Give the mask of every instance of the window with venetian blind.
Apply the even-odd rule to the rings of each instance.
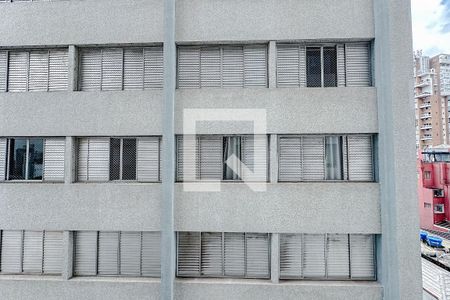
[[[279,182],[339,180],[360,181],[374,181],[374,139],[373,135],[351,135],[343,136],[339,135],[321,136],[310,135],[300,136],[291,136],[288,135],[279,137],[278,153],[279,159]]]
[[[280,234],[280,279],[287,279],[344,280],[376,280],[375,240],[375,235],[367,234]]]
[[[193,181],[202,180],[259,181],[263,182],[267,181],[268,167],[268,135],[196,135],[179,135],[176,140],[177,144],[176,173],[177,181]]]
[[[84,91],[101,91],[135,90],[158,89],[162,89],[163,85],[163,51],[162,47],[116,47],[112,48],[81,48],[79,55],[79,90]]]
[[[21,230],[0,230],[1,237],[0,250],[0,274],[35,274],[56,275],[61,274],[62,270],[63,255],[62,246],[62,232],[58,231],[43,231]]]
[[[60,181],[64,181],[64,172],[65,142],[65,138],[39,138],[0,138],[0,181],[23,180]]]
[[[24,92],[31,91],[35,92],[52,91],[66,91],[68,88],[68,48],[57,48],[54,49],[18,50],[0,50],[0,91],[5,92]]]
[[[267,45],[240,45],[212,46],[178,46],[178,53],[177,84],[178,88],[236,88],[259,87],[267,87],[268,82],[267,71]]]
[[[371,44],[368,42],[359,42],[357,43],[344,43],[316,45],[317,44],[277,44],[277,87],[359,87],[372,86]]]
[[[98,137],[91,137],[87,138],[78,138],[77,165],[77,173],[78,181],[102,181],[117,180],[147,182],[160,182],[160,149],[161,137],[128,137],[120,138]]]
[[[206,232],[178,232],[177,237],[177,277],[221,277],[244,278],[259,278],[263,279],[270,278],[270,235],[267,233],[250,233]]]
[[[76,231],[74,235],[74,276],[122,276],[145,277],[160,277],[160,232],[120,231]]]

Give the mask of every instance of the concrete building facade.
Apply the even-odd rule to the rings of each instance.
[[[6,299],[420,299],[421,289],[415,166],[411,68],[408,54],[412,52],[409,2],[401,0],[288,1],[148,0],[107,1],[69,1],[0,1],[0,39],[0,297]],[[187,114],[195,112],[202,116],[194,133],[186,130]],[[262,130],[257,125],[262,110],[266,119]],[[251,189],[256,181],[265,191]],[[235,155],[244,163],[228,162]],[[185,189],[188,182],[195,182],[195,189]],[[220,190],[208,189],[212,183],[219,184]],[[217,110],[222,117],[214,119]]]

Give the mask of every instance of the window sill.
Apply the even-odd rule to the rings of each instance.
[[[69,279],[70,281],[87,282],[125,282],[123,283],[132,282],[157,283],[159,284],[160,282],[160,278],[148,277],[131,277],[109,276],[76,276]]]

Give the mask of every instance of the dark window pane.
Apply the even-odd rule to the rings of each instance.
[[[29,149],[28,172],[28,180],[41,180],[43,173],[43,139],[29,139]]]
[[[325,149],[326,159],[326,180],[343,180],[343,170],[342,165],[343,167],[342,146],[342,137],[338,136],[327,136],[326,139]]]
[[[120,139],[111,139],[110,142],[110,180],[119,180],[120,178]]]
[[[336,87],[337,85],[337,65],[336,48],[334,47],[324,47],[323,51],[324,73],[324,86],[327,87]]]
[[[26,143],[27,145],[26,139],[11,139],[9,146],[9,180],[18,180],[22,179],[22,180],[26,179],[25,173],[26,171]]]
[[[321,52],[320,47],[309,47],[306,49],[307,67],[307,87],[321,87]]]
[[[224,165],[223,176],[224,180],[238,180],[240,179],[239,175],[240,171],[241,153],[241,138],[238,136],[233,136],[231,137],[225,137],[224,140]],[[232,165],[233,168],[230,168],[226,162],[232,155],[236,155],[237,159]]]
[[[123,139],[123,152],[122,156],[123,161],[122,170],[122,179],[125,180],[135,180],[136,178],[136,139]]]

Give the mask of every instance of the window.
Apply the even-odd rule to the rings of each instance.
[[[241,180],[252,181],[267,181],[268,164],[267,160],[268,150],[268,137],[265,135],[256,135],[252,136],[248,135],[236,136],[208,135],[202,135],[194,136],[187,135],[183,136],[177,136],[177,181],[184,181],[207,180],[232,180],[237,181]]]
[[[345,43],[347,44],[323,45],[310,46],[307,44],[277,44],[277,87],[316,87],[371,86],[371,72],[370,43]]]
[[[431,179],[431,171],[424,171],[424,179],[429,179],[427,180]]]
[[[426,203],[425,201],[424,206],[424,208],[431,208],[432,204],[431,206],[431,203]]]
[[[376,268],[374,235],[360,234],[282,234],[280,237],[280,279],[286,279],[347,280],[375,280]]]
[[[18,230],[3,230],[1,233],[1,244],[0,273],[5,274],[61,274],[63,253],[62,250],[62,232],[54,231],[40,231]]]
[[[178,71],[177,84],[178,88],[235,88],[258,87],[267,87],[267,45],[238,45],[234,46],[180,46],[178,49]]]
[[[437,213],[445,213],[444,208],[444,204],[436,204],[434,207],[434,212]]]
[[[444,190],[442,189],[437,189],[433,190],[434,197],[444,197]]]
[[[279,182],[338,180],[365,181],[374,181],[373,153],[373,146],[372,135],[326,136],[320,136],[306,135],[304,136],[280,136],[279,141]]]
[[[163,52],[162,47],[125,47],[121,48],[85,48],[80,50],[79,63],[80,69],[79,90],[84,91],[100,91],[135,90],[158,89],[162,89],[163,85]]]
[[[68,49],[43,49],[41,50],[0,50],[0,91],[6,92],[47,91],[65,91],[68,87]]]
[[[8,139],[0,138],[0,181],[9,180],[34,180],[57,181],[64,181],[64,164],[65,142],[64,138],[14,138]]]
[[[160,137],[140,137],[138,138],[80,138],[78,141],[78,150],[77,171],[78,181],[98,181],[121,180],[127,180],[145,182],[156,182],[160,181]]]
[[[210,232],[178,232],[177,239],[177,276],[182,277],[222,277],[245,278],[270,278],[270,236],[266,233],[232,233]]]
[[[154,232],[98,231],[76,231],[74,237],[74,276],[123,276],[146,277],[160,277],[160,232]]]

